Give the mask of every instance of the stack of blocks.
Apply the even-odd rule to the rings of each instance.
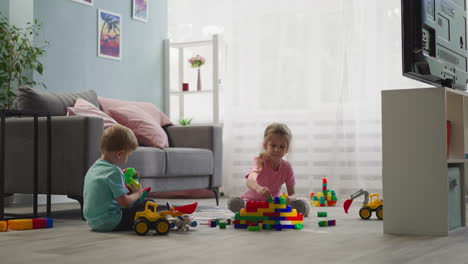
[[[296,209],[292,209],[291,206],[286,204],[286,197],[282,196],[282,197],[271,198],[267,201],[246,201],[246,207],[240,210],[240,212],[235,214],[234,225],[235,229],[247,229],[251,231],[269,230],[274,229],[280,231],[283,229],[292,229],[299,230],[303,228],[303,216],[301,213],[297,213]]]
[[[33,229],[52,228],[53,226],[53,219],[51,218],[35,218],[31,219],[17,219],[5,221],[0,221],[0,231],[7,231],[8,229],[13,230],[29,230]]]
[[[312,205],[317,207],[330,206],[335,206],[338,200],[336,194],[334,190],[328,190],[327,185],[327,179],[323,177],[322,182],[322,189],[323,193],[321,192],[316,193],[318,194],[311,193],[310,198],[311,196],[311,203]]]

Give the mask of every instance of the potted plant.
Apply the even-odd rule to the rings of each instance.
[[[16,96],[16,89],[25,85],[30,85],[34,86],[40,84],[45,88],[46,86],[42,83],[36,83],[31,76],[36,72],[42,75],[44,67],[39,59],[45,55],[45,49],[48,44],[47,40],[39,45],[33,41],[37,37],[42,25],[35,19],[33,23],[28,22],[24,29],[10,24],[7,18],[0,14],[0,108],[7,109],[12,109],[14,100]]]
[[[192,118],[185,118],[181,119],[178,121],[181,126],[189,126],[191,124],[192,120]]]

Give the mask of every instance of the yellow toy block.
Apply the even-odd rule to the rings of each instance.
[[[264,224],[271,224],[271,225],[275,224],[275,221],[271,220],[266,220],[262,221],[263,223]]]
[[[245,216],[246,212],[245,208],[242,208],[240,211],[240,215],[243,216]]]
[[[285,204],[274,204],[274,208],[279,209],[284,209],[288,206]]]
[[[263,216],[263,213],[259,212],[246,212],[245,215],[240,214],[242,215],[240,216]]]
[[[240,220],[240,224],[246,224],[246,220]]]
[[[0,232],[3,232],[8,230],[8,225],[7,221],[0,221]]]
[[[271,213],[275,212],[274,208],[260,208],[259,207],[258,212],[263,213]]]
[[[13,220],[9,220],[8,222],[8,225],[9,229],[14,230],[26,230],[33,229],[33,223],[31,219],[17,219]]]
[[[280,213],[280,216],[283,217],[293,217],[297,216],[297,212],[296,209],[292,209],[292,212],[288,213]]]

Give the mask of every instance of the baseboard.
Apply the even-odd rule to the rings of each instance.
[[[21,206],[25,206],[32,205],[33,201],[33,196],[30,194],[13,194],[15,195],[5,198],[5,206],[12,206],[16,205]],[[52,204],[76,202],[76,201],[68,198],[67,196],[63,195],[52,195],[51,198],[51,202]],[[38,195],[38,205],[45,205],[46,203],[46,195]]]

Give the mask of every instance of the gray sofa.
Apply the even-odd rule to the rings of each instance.
[[[152,191],[170,191],[205,188],[213,191],[218,205],[218,191],[222,183],[222,127],[208,125],[206,126],[168,126],[164,127],[169,139],[170,147],[163,149],[141,146],[130,156],[126,167],[134,167],[140,172],[141,182],[146,187],[152,187]],[[82,203],[84,177],[88,169],[100,156],[99,146],[101,137],[103,133],[103,119],[98,117],[66,116],[66,107],[73,106],[76,98],[81,97],[100,107],[95,91],[88,91],[72,94],[54,94],[27,88],[20,88],[17,95],[17,108],[32,111],[49,111],[52,115],[52,194],[65,195]],[[33,193],[33,152],[33,125],[32,118],[8,118],[6,124],[6,170],[5,193]],[[46,128],[46,118],[39,118],[39,193],[45,194],[46,190],[45,144]]]

